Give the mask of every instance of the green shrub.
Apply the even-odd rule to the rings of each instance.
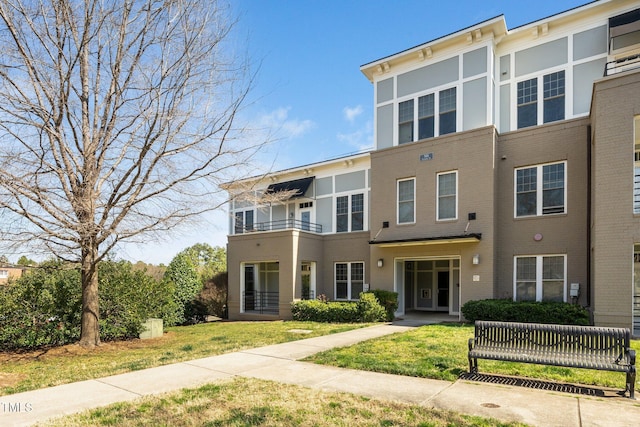
[[[187,317],[191,314],[186,312],[188,303],[195,299],[203,286],[202,282],[198,274],[197,267],[190,258],[188,254],[181,252],[173,258],[168,266],[163,279],[164,285],[171,290],[175,309],[174,313],[165,313],[164,324],[167,326],[172,326],[178,324],[183,324],[192,320]]]
[[[392,321],[398,308],[398,293],[390,291],[377,289],[371,291],[376,297],[381,306],[385,308],[386,314],[386,321]]]
[[[291,306],[292,314],[294,320],[303,321],[312,321],[330,323],[348,323],[384,321],[386,317],[386,312],[372,293],[361,293],[359,302],[327,302],[320,300],[310,300],[294,301]]]
[[[590,325],[590,319],[588,311],[581,306],[558,302],[517,302],[507,299],[493,300],[489,299],[487,300],[469,301],[462,306],[461,310],[466,320],[470,322],[478,320],[536,323],[555,324]]]
[[[8,286],[0,287],[0,349],[25,349],[64,344],[78,341],[80,334],[81,300],[81,282],[79,270],[73,265],[55,261],[49,261],[32,270]],[[143,322],[150,317],[162,317],[162,313],[176,311],[172,308],[171,293],[161,283],[141,271],[133,271],[131,263],[124,261],[119,262],[105,261],[99,264],[100,339],[105,341],[138,337]]]

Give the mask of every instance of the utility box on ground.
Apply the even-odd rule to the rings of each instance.
[[[140,339],[146,339],[160,337],[163,335],[163,319],[151,318],[144,322],[142,326],[142,331],[139,336]]]

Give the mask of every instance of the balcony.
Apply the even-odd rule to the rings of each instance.
[[[622,58],[613,61],[607,62],[605,66],[604,77],[612,75],[618,73],[638,69],[640,68],[640,53],[635,55],[629,56]]]
[[[256,223],[252,228],[240,228],[236,227],[235,234],[243,234],[247,233],[271,231],[288,230],[292,229],[306,231],[316,233],[322,233],[322,225],[296,219],[286,219],[282,220]]]

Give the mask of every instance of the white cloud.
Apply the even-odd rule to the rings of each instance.
[[[356,118],[361,114],[363,113],[363,108],[361,105],[357,105],[357,106],[352,108],[350,107],[346,107],[343,109],[344,117],[348,122],[353,123]]]
[[[298,137],[303,135],[316,126],[312,120],[308,120],[290,119],[289,116],[290,107],[281,107],[268,113],[262,115],[258,120],[261,126],[275,135],[279,138],[291,138]]]
[[[356,151],[358,152],[371,150],[373,147],[373,141],[372,124],[369,120],[362,128],[350,133],[338,133],[336,137],[339,141],[345,143]]]

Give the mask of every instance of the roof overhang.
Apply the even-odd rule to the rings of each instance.
[[[478,243],[481,239],[481,233],[474,233],[472,234],[456,235],[448,236],[424,237],[408,239],[390,240],[375,240],[369,241],[369,244],[384,247],[421,246],[443,244]]]

